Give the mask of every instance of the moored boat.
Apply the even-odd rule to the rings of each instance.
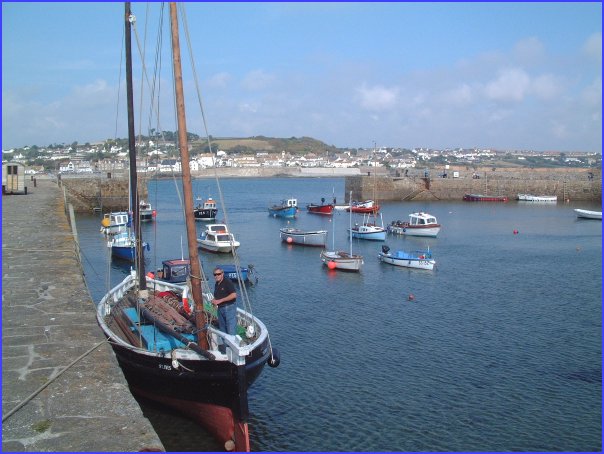
[[[320,255],[322,262],[330,269],[338,269],[348,271],[359,271],[364,263],[363,256],[357,254],[353,254],[352,247],[353,244],[352,239],[352,233],[349,228],[350,239],[350,251],[347,252],[335,249],[335,217],[334,215],[332,227],[332,251],[327,251],[323,250]],[[349,215],[349,227],[351,227],[352,221],[352,213],[350,210]]]
[[[314,203],[307,204],[307,208],[308,212],[313,214],[328,215],[332,215],[334,208],[335,204],[325,203],[325,198],[321,198],[321,204],[312,204]]]
[[[392,221],[390,225],[386,228],[389,232],[402,235],[413,236],[436,237],[442,228],[434,216],[424,212],[409,213],[409,221]]]
[[[137,248],[135,267],[123,281],[108,291],[97,306],[97,321],[114,353],[132,392],[136,394],[169,406],[200,423],[223,444],[226,450],[250,451],[249,428],[248,389],[256,380],[266,364],[275,367],[279,364],[278,352],[272,347],[266,326],[250,310],[237,308],[237,335],[229,335],[215,327],[216,309],[211,303],[213,296],[202,269],[197,250],[186,125],[184,118],[184,101],[176,3],[170,3],[170,15],[172,30],[173,71],[174,75],[178,125],[178,136],[182,165],[182,184],[189,256],[188,264],[176,263],[184,272],[190,268],[186,282],[174,283],[145,275],[142,248]],[[127,1],[125,15],[126,70],[128,117],[133,120],[133,102],[131,44],[131,23],[135,21]],[[134,121],[128,121],[131,182],[135,201],[137,192]],[[137,242],[141,241],[141,228],[135,228]],[[134,221],[137,226],[138,203],[136,203]]]
[[[110,235],[125,231],[130,223],[128,212],[124,211],[117,212],[105,213],[101,223],[102,227],[101,227],[100,231],[105,234]]]
[[[588,219],[601,220],[602,220],[602,212],[600,211],[593,211],[581,209],[574,209],[575,213],[576,213],[578,218]]]
[[[537,196],[529,194],[518,194],[518,201],[537,202],[556,203],[557,201],[557,196],[544,196],[546,195]]]
[[[380,213],[381,225],[377,225],[375,215],[371,216],[372,215],[365,214],[363,218],[363,224],[354,223],[356,224],[348,229],[353,238],[362,239],[362,240],[385,241],[387,232],[383,225],[383,220]],[[371,219],[373,216],[373,222]]]
[[[491,196],[479,194],[466,194],[462,197],[464,201],[480,202],[508,202],[508,196]]]
[[[228,253],[240,246],[239,240],[238,242],[232,233],[228,231],[226,224],[209,224],[204,232],[202,232],[197,240],[198,245],[203,249],[211,252],[222,253]]]
[[[289,218],[295,218],[298,211],[297,199],[293,198],[292,199],[282,200],[280,204],[274,204],[268,208],[269,215],[276,217]]]
[[[372,200],[367,200],[363,202],[352,202],[351,206],[346,207],[345,211],[350,211],[354,213],[362,213],[360,214],[368,213],[372,213],[374,214],[378,212],[380,208],[380,206]]]
[[[432,257],[432,253],[428,250],[420,250],[408,252],[400,250],[391,253],[390,248],[386,245],[382,245],[382,251],[378,253],[379,260],[385,263],[397,266],[419,269],[432,270],[436,263]]]
[[[210,221],[215,219],[217,214],[217,206],[215,200],[212,199],[212,197],[209,197],[202,202],[203,199],[197,197],[197,205],[193,210],[195,220],[204,221]]]
[[[309,231],[293,228],[282,228],[280,231],[280,236],[282,241],[290,244],[296,244],[308,246],[325,246],[326,242],[327,232],[326,230]]]
[[[143,200],[142,199],[139,203],[139,217],[141,221],[153,221],[153,220],[156,215],[156,211],[152,209],[152,206],[150,202]]]

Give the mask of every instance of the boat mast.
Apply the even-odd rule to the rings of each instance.
[[[352,246],[353,242],[352,231],[352,191],[350,191],[349,194],[349,232],[350,252],[350,256],[352,259],[353,255]]]
[[[127,97],[128,127],[129,167],[130,204],[133,211],[133,219],[135,235],[135,249],[137,255],[139,290],[146,290],[146,281],[144,263],[144,253],[142,245],[142,234],[140,226],[137,182],[136,161],[136,154],[134,120],[132,71],[131,36],[131,24],[135,19],[131,12],[130,2],[125,2],[125,33],[126,67]]]
[[[193,211],[193,200],[186,125],[181,60],[178,29],[177,7],[175,2],[170,2],[170,10],[175,88],[178,128],[178,137],[181,160],[185,217],[186,225],[191,272],[190,274],[193,298],[195,302],[196,324],[197,329],[198,343],[201,348],[207,350],[209,347],[205,332],[201,329],[206,326],[207,322],[205,313],[203,309],[203,298],[201,286],[201,268],[198,256],[195,221]]]

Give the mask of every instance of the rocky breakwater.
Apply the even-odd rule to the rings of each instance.
[[[511,200],[517,199],[518,194],[549,195],[556,195],[560,201],[567,200],[572,201],[581,200],[598,202],[602,200],[602,188],[601,169],[556,169],[533,169],[525,168],[505,169],[481,168],[469,169],[464,167],[436,171],[432,169],[428,172],[415,170],[397,175],[367,175],[346,177],[345,193],[352,191],[352,197],[357,200],[376,199],[382,201],[441,200],[461,200],[465,194],[470,193],[489,195],[506,196]]]

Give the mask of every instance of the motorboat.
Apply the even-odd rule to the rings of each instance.
[[[436,217],[428,213],[422,212],[409,213],[409,221],[392,221],[390,225],[387,228],[388,231],[394,234],[413,236],[436,237],[442,228],[438,223]]]

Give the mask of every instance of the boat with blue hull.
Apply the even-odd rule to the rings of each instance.
[[[280,204],[274,204],[268,208],[269,215],[274,217],[289,218],[295,218],[297,214],[299,209],[297,203],[297,199],[293,198],[292,199],[282,200]]]

